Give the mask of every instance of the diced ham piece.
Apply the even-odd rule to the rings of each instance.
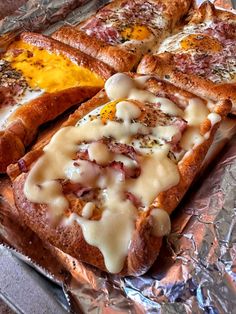
[[[28,170],[28,168],[24,159],[20,159],[20,161],[19,159],[17,163],[18,165],[18,166],[21,171],[26,173]]]
[[[67,194],[68,193],[74,193],[77,197],[81,197],[82,195],[91,191],[93,189],[90,187],[84,187],[79,183],[74,183],[70,181],[63,181],[62,184],[63,192]]]
[[[116,154],[121,154],[125,155],[134,160],[137,160],[137,154],[134,148],[131,146],[125,144],[119,143],[108,142],[107,144],[109,148],[110,151]]]
[[[140,174],[141,170],[140,167],[129,168],[124,166],[125,165],[121,162],[113,161],[109,166],[116,170],[121,172],[124,176],[126,178],[137,178]]]
[[[109,27],[105,25],[104,24],[101,20],[97,18],[93,18],[93,19],[83,26],[82,29],[85,30],[86,34],[90,36],[94,36],[98,39],[107,43],[112,44],[117,44],[120,42],[119,38],[119,34],[116,28],[109,26]]]
[[[125,192],[125,195],[127,198],[128,199],[134,204],[134,206],[138,208],[139,207],[142,205],[141,200],[136,197],[136,196],[129,192]]]

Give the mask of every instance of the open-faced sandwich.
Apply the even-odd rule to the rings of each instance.
[[[152,55],[146,55],[142,60],[138,67],[138,73],[142,73],[146,74],[155,73],[158,77],[166,79],[173,83],[178,85],[203,97],[208,97],[212,99],[216,99],[220,97],[231,98],[233,105],[232,112],[236,114],[236,16],[234,13],[218,9],[217,10],[211,2],[205,1],[194,13],[189,23],[180,30],[177,29],[175,34],[164,40],[158,48],[152,50]]]
[[[8,171],[13,183],[15,201],[21,220],[42,238],[66,253],[80,260],[112,273],[118,273],[124,275],[140,275],[147,271],[157,257],[163,238],[170,230],[170,214],[175,209],[197,173],[212,142],[214,134],[221,122],[231,109],[231,102],[227,100],[214,101],[202,98],[152,76],[142,76],[135,74],[118,73],[108,79],[103,90],[76,110],[43,149],[31,151],[17,163],[8,167]]]
[[[41,124],[53,119],[72,106],[85,100],[93,96],[97,91],[103,87],[105,81],[112,73],[111,69],[106,65],[99,61],[81,52],[55,40],[39,34],[31,33],[22,33],[19,39],[10,44],[5,53],[1,55],[0,66],[0,172],[4,172],[8,164],[17,160],[24,154],[26,145],[29,145],[35,136],[38,128]]]
[[[142,56],[160,43],[179,23],[181,19],[188,11],[193,2],[192,0],[150,0],[146,1],[140,0],[116,0],[102,8],[93,16],[76,26],[64,26],[52,35],[53,37],[82,51],[104,62],[112,67],[119,72],[132,70],[137,64]]]

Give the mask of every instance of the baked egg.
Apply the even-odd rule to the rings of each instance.
[[[122,38],[125,40],[142,40],[146,39],[151,36],[152,33],[150,31],[146,26],[142,25],[131,25],[133,26],[126,27],[121,33]]]
[[[205,52],[209,52],[216,53],[220,51],[223,48],[221,43],[216,39],[212,37],[205,34],[189,34],[189,35],[185,37],[180,41],[180,45],[183,50],[190,50],[194,49],[195,50],[199,50]]]

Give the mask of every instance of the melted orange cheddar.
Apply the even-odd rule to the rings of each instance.
[[[78,86],[97,86],[102,87],[104,83],[103,79],[88,69],[81,66],[79,66],[69,59],[59,54],[51,53],[44,49],[40,49],[34,46],[21,41],[17,41],[10,45],[7,52],[4,57],[4,59],[10,62],[12,67],[22,72],[22,73],[30,87],[34,89],[39,88],[51,93]]]
[[[208,52],[215,52],[213,53],[219,52],[222,48],[222,46],[220,42],[216,39],[204,34],[191,34],[181,40],[180,45],[181,43],[181,48],[185,50],[191,50],[191,49],[203,51]]]
[[[121,33],[121,36],[126,40],[143,40],[148,38],[149,36],[150,38],[151,33],[146,26],[140,25],[133,25],[135,26],[128,27],[124,29]]]

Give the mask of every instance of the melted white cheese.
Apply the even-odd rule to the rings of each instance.
[[[164,140],[170,141],[174,136],[178,135],[178,137],[181,137],[181,132],[180,132],[178,127],[174,125],[166,125],[164,126],[157,126],[154,128],[153,129],[152,134],[157,138],[166,139]]]
[[[106,82],[105,85],[105,90],[108,97],[112,100],[120,99],[123,98],[127,98],[127,96],[132,88],[135,88],[135,83],[133,79],[123,73],[117,73],[109,78]]]
[[[167,114],[172,115],[182,116],[183,112],[175,103],[168,99],[164,97],[158,97],[149,91],[143,90],[142,86],[150,76],[145,76],[141,77],[142,79],[138,78],[133,80],[129,77],[123,73],[117,73],[108,79],[105,85],[105,90],[108,96],[112,100],[126,98],[133,100],[137,100],[143,102],[157,103],[160,104],[160,108],[163,112]]]
[[[171,223],[170,218],[168,214],[165,210],[158,208],[154,208],[156,209],[152,209],[151,213],[152,223],[152,234],[155,236],[160,237],[169,234],[169,233],[171,229]],[[165,226],[165,228],[162,227]]]
[[[180,176],[177,165],[168,158],[169,148],[167,144],[150,148],[137,147],[138,157],[138,162],[141,168],[141,174],[136,178],[127,178],[119,171],[111,167],[103,167],[99,165],[107,165],[113,160],[122,161],[126,167],[131,168],[136,166],[137,162],[126,156],[109,152],[103,143],[95,142],[105,137],[111,137],[117,142],[135,146],[133,137],[137,135],[144,136],[149,135],[155,138],[163,137],[170,140],[173,136],[180,135],[179,130],[174,126],[162,126],[148,127],[139,122],[133,122],[133,119],[138,119],[141,114],[141,109],[132,102],[122,101],[116,105],[116,116],[118,121],[108,121],[104,124],[99,115],[101,108],[97,108],[77,123],[76,127],[66,127],[59,130],[52,138],[50,142],[44,149],[44,153],[36,162],[29,173],[24,186],[24,193],[31,202],[47,204],[53,217],[62,215],[69,205],[58,179],[67,179],[86,187],[97,188],[100,192],[100,196],[103,201],[101,218],[97,220],[90,220],[93,214],[94,206],[92,202],[87,203],[82,210],[82,217],[76,214],[71,214],[69,218],[64,218],[63,223],[68,225],[76,221],[80,225],[85,239],[89,244],[99,248],[103,255],[105,264],[108,271],[116,273],[122,270],[135,227],[135,222],[137,218],[137,209],[127,197],[126,193],[130,193],[140,202],[142,208],[147,209],[153,202],[158,194],[178,184]],[[116,74],[105,86],[107,93],[111,99],[129,98],[130,94],[135,99],[140,100],[139,94],[143,101],[149,101],[153,97],[157,98],[153,94],[138,89],[136,82],[124,74]],[[160,236],[170,231],[170,223],[167,213],[157,208],[152,214],[153,224],[153,235]],[[190,127],[184,134],[180,144],[187,150],[201,141],[198,127]],[[84,160],[74,160],[77,150],[86,144],[90,161]],[[190,110],[182,113],[190,122],[194,120],[191,113],[195,110]],[[158,97],[161,104],[170,102],[163,98]],[[98,115],[95,119],[89,120],[95,111]],[[199,104],[195,98],[192,103]]]
[[[189,100],[189,104],[185,110],[184,117],[184,118],[188,123],[191,126],[198,126],[204,121],[205,121],[209,113],[209,111],[205,103],[201,99],[197,98],[193,98]]]
[[[120,101],[116,106],[116,117],[119,119],[121,119],[126,122],[129,122],[130,120],[138,118],[141,114],[141,110],[134,104],[132,102],[124,101]]]
[[[188,127],[186,131],[184,133],[180,141],[180,146],[187,151],[192,149],[193,147],[201,144],[204,142],[204,138],[199,132],[199,128],[197,127]]]
[[[213,113],[208,114],[207,118],[211,121],[212,128],[216,123],[217,123],[221,121],[221,116],[218,114],[213,112]]]
[[[88,147],[88,152],[89,158],[91,161],[95,161],[97,164],[101,165],[105,165],[109,163],[112,159],[113,156],[112,155],[107,146],[107,145],[104,144],[99,142],[92,142]]]
[[[95,204],[92,202],[87,202],[83,208],[82,211],[82,217],[86,218],[87,219],[91,218],[93,214],[93,212],[95,208]]]
[[[132,179],[128,180],[127,185],[129,193],[130,192],[138,198],[140,198],[145,207],[147,207],[153,202],[155,198],[160,192],[165,191],[179,182],[179,174],[178,169],[174,163],[167,157],[168,150],[168,144],[161,149],[157,149],[154,154],[143,157],[142,162],[141,175],[136,179]]]

